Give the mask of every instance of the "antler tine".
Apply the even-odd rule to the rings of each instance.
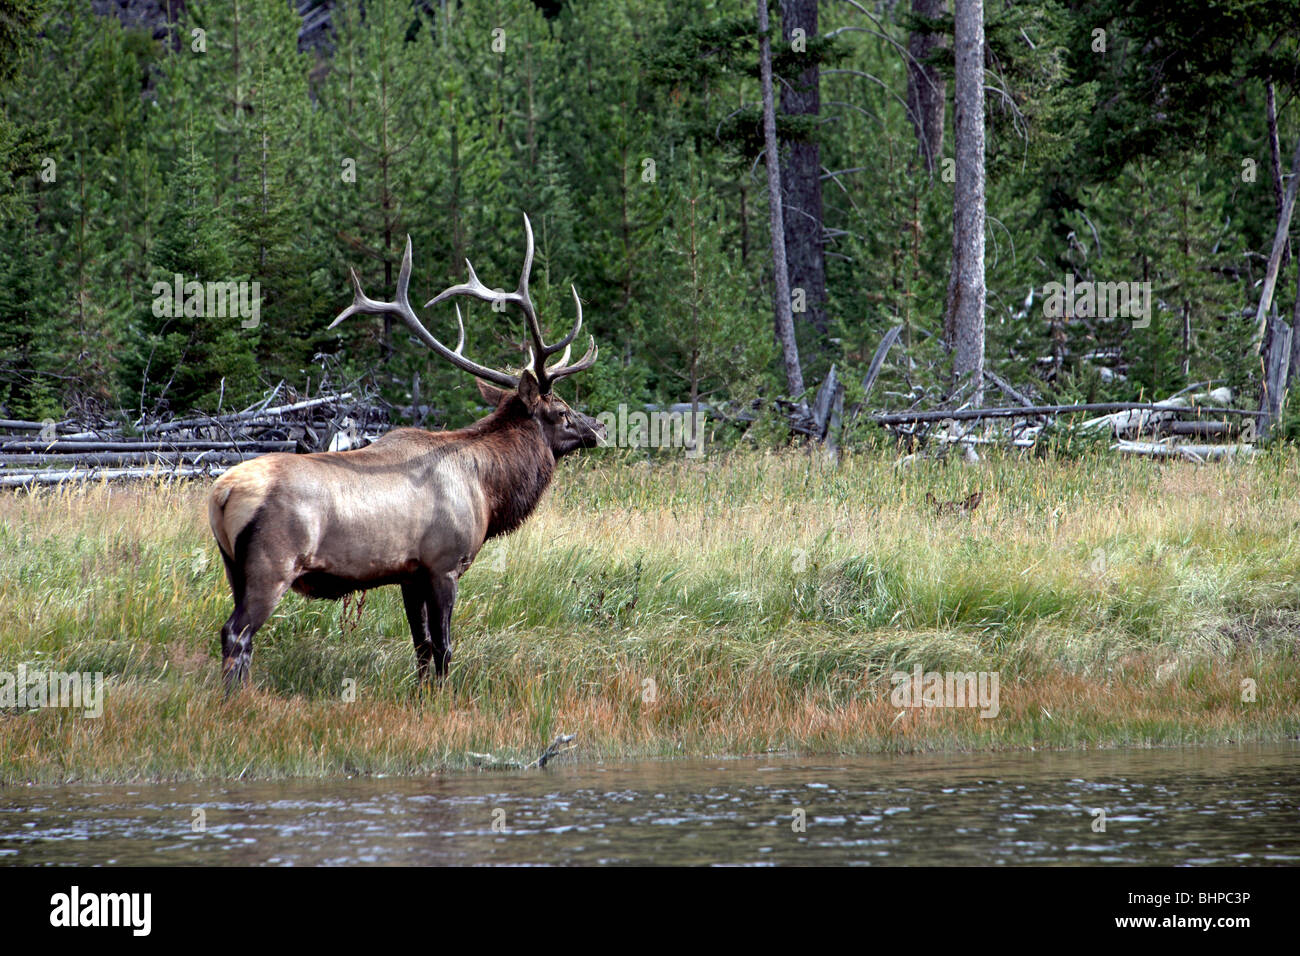
[[[512,293],[489,288],[479,278],[469,259],[465,260],[468,277],[466,282],[451,286],[424,304],[428,307],[458,295],[467,296],[491,303],[510,302],[520,306],[529,322],[535,338],[540,340],[535,312],[528,293],[528,280],[534,252],[533,237],[530,224],[525,214],[526,247],[524,269],[518,288]]]
[[[531,351],[529,367],[533,369],[535,376],[544,389],[546,382],[544,368],[545,360],[556,350],[545,343],[536,311],[529,292],[529,283],[535,252],[535,244],[534,235],[529,216],[525,212],[523,216],[526,243],[524,261],[517,293],[534,346]]]
[[[591,367],[595,362],[595,336],[587,336],[590,340],[586,353],[575,366],[567,363],[572,352],[572,343],[582,328],[582,299],[578,298],[577,287],[572,285],[568,288],[573,294],[573,303],[577,316],[568,334],[549,348],[549,355],[563,348],[564,352],[557,363],[546,368],[538,367],[537,376],[539,381],[545,382],[545,388],[550,388],[551,383],[564,377]],[[546,360],[543,355],[542,364]]]
[[[575,303],[576,317],[574,325],[568,335],[555,345],[556,349],[563,347],[565,352],[559,361],[550,366],[548,373],[554,377],[554,370],[566,367],[570,358],[572,342],[581,328],[583,320],[582,307],[581,301],[575,286],[571,285],[571,292]]]
[[[424,304],[426,308],[447,300],[458,295],[466,296],[490,303],[499,302],[514,302],[522,305],[517,293],[507,293],[488,288],[478,277],[470,261],[466,258],[466,265],[469,278],[467,282],[451,286]]]
[[[569,360],[571,352],[571,346],[566,346],[564,352],[559,361],[548,367],[548,372],[556,368],[560,368],[566,365]]]
[[[533,232],[528,214],[523,213],[526,242],[525,256],[517,292],[531,305],[528,290],[535,249]]]
[[[347,318],[355,314],[368,313],[373,313],[377,311],[387,311],[381,308],[383,304],[369,299],[365,296],[358,277],[354,269],[350,268],[349,273],[350,281],[354,289],[354,298],[353,303],[336,317],[326,329],[333,329]]]
[[[596,361],[598,350],[593,336],[589,336],[589,345],[582,359],[572,365],[568,364],[571,348],[571,343],[582,327],[583,316],[581,301],[575,287],[571,284],[571,290],[575,304],[576,316],[575,322],[570,332],[557,346],[563,345],[565,351],[560,361],[546,371],[551,382],[591,367]]]
[[[465,331],[461,311],[457,303],[455,307],[459,331],[457,345],[453,351],[458,354],[462,354],[462,350],[465,342]]]
[[[570,333],[558,342],[551,344],[545,342],[537,315],[530,296],[528,284],[534,257],[535,246],[533,229],[529,218],[525,212],[524,219],[526,242],[525,259],[519,287],[516,294],[528,320],[530,334],[534,341],[534,354],[543,360],[568,347],[576,335],[581,325],[581,303],[578,303],[578,321]],[[573,293],[576,302],[578,297],[574,288]]]
[[[397,281],[396,292],[396,303],[407,311],[411,311],[409,301],[409,285],[412,268],[412,253],[413,245],[410,235],[408,234]]]
[[[575,303],[576,315],[575,323],[568,334],[550,349],[552,353],[562,348],[566,349],[571,345],[582,326],[583,318],[581,301],[577,292],[575,286],[571,285],[571,292]]]
[[[355,270],[349,270],[354,290],[354,303],[338,315],[328,328],[333,328],[352,315],[361,313],[374,314],[393,314],[400,317],[420,341],[453,364],[477,377],[507,388],[517,388],[518,377],[480,365],[465,357],[461,352],[464,342],[464,328],[458,312],[459,340],[456,350],[449,349],[427,330],[416,315],[409,302],[409,284],[412,268],[412,241],[408,235],[397,283],[395,302],[387,302],[371,299],[364,294]]]
[[[593,336],[589,336],[589,346],[582,359],[572,365],[559,365],[548,369],[547,374],[551,382],[584,370],[594,365],[598,355],[598,350]]]

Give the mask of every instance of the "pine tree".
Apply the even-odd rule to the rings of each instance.
[[[114,361],[130,310],[143,286],[149,234],[158,213],[150,202],[157,169],[141,144],[146,134],[146,106],[139,93],[158,51],[145,33],[123,29],[116,20],[104,21],[82,5],[68,1],[52,7],[40,42],[21,69],[24,94],[12,104],[12,115],[34,128],[56,115],[61,134],[46,141],[46,152],[28,180],[31,219],[21,255],[39,251],[52,261],[38,271],[44,284],[37,295],[60,320],[56,329],[46,320],[40,350],[45,365],[33,372],[59,383],[56,392],[60,405],[102,409],[116,405]]]
[[[29,177],[39,154],[55,129],[47,116],[38,124],[26,123],[11,114],[11,98],[20,99],[27,91],[22,84],[13,82],[21,64],[30,63],[31,50],[39,45],[38,33],[48,0],[0,0],[0,93],[4,94],[0,102],[0,222],[13,218],[21,219],[25,211],[25,198],[17,185]]]
[[[249,276],[233,274],[238,251],[225,207],[217,202],[210,157],[201,152],[191,136],[188,153],[184,154],[165,208],[154,253],[153,301],[138,313],[132,336],[139,346],[123,359],[124,387],[135,396],[138,414],[184,413],[246,403],[260,392],[256,354],[258,330],[244,327],[240,315],[215,316],[185,296],[180,314],[176,314],[173,290],[177,275],[181,282],[247,282]]]
[[[0,242],[9,253],[0,257],[0,412],[6,416],[34,420],[63,417],[63,399],[68,373],[64,340],[66,331],[56,319],[57,314],[46,292],[56,286],[52,257],[46,255],[43,247],[31,241],[36,225],[36,211],[30,210],[23,217],[21,207],[0,224]]]
[[[316,146],[322,161],[315,172],[315,223],[329,249],[325,270],[327,296],[337,303],[346,294],[347,269],[354,268],[371,295],[392,296],[408,233],[414,244],[412,303],[430,289],[429,271],[446,266],[444,229],[435,212],[416,201],[436,189],[436,161],[442,158],[440,139],[430,136],[431,115],[441,112],[437,92],[445,71],[434,43],[430,16],[399,0],[381,0],[369,4],[340,3],[332,12],[337,41],[328,76],[320,86]],[[406,328],[388,316],[337,330],[321,347],[338,352],[350,374],[378,387],[386,399],[399,406],[425,395],[433,363],[425,347],[408,345]],[[433,376],[449,374],[440,368]]]
[[[307,170],[300,169],[312,122],[307,76],[311,58],[298,51],[297,32],[301,21],[291,7],[276,0],[256,0],[246,8],[243,26],[248,54],[245,60],[251,80],[247,96],[251,111],[244,128],[248,144],[243,163],[250,180],[231,216],[240,250],[234,270],[247,273],[260,283],[262,296],[258,357],[267,388],[278,378],[303,385],[315,348],[326,340],[328,304],[322,270],[329,258],[313,250],[315,242],[305,241],[311,211],[307,194],[314,185]]]
[[[702,403],[745,407],[762,392],[771,365],[778,355],[764,311],[745,304],[752,279],[725,246],[719,226],[724,206],[703,191],[703,177],[696,173],[677,189],[673,213],[664,235],[665,256],[654,295],[659,305],[644,331],[654,369],[658,372],[658,396],[663,403],[689,402],[697,413]]]

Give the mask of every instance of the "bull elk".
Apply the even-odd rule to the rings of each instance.
[[[469,427],[440,433],[401,427],[359,450],[305,454],[273,453],[239,464],[216,480],[209,499],[209,520],[223,559],[236,608],[221,629],[223,677],[228,690],[245,683],[250,670],[254,636],[289,588],[309,597],[337,599],[358,590],[399,583],[414,644],[420,685],[428,683],[430,661],[439,677],[446,675],[452,654],[450,622],[459,581],[488,538],[509,533],[525,522],[550,482],[558,459],[577,449],[594,446],[604,439],[604,425],[573,409],[551,391],[557,380],[592,367],[598,354],[593,336],[582,359],[570,364],[570,347],[582,326],[581,301],[573,288],[577,317],[569,334],[554,344],[545,344],[528,286],[534,251],[532,226],[525,215],[526,250],[517,291],[498,292],[483,285],[467,260],[468,281],[447,289],[426,303],[426,308],[459,295],[520,308],[531,340],[530,360],[517,376],[480,365],[463,356],[464,325],[457,305],[459,341],[451,350],[425,329],[408,300],[413,255],[409,235],[392,303],[367,298],[353,269],[354,301],[329,325],[330,329],[357,313],[397,315],[433,352],[475,377],[482,396],[495,410]]]

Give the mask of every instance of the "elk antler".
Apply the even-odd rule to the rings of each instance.
[[[593,336],[589,336],[589,346],[582,359],[570,366],[569,362],[571,345],[582,326],[582,307],[576,288],[571,287],[576,309],[576,320],[569,334],[556,343],[549,345],[544,342],[535,308],[529,294],[528,286],[534,254],[534,237],[529,217],[524,214],[526,249],[520,281],[515,292],[505,292],[488,288],[478,278],[470,262],[466,260],[469,281],[448,288],[424,305],[428,307],[457,295],[467,296],[487,302],[513,303],[519,306],[525,318],[533,344],[530,350],[529,364],[543,394],[549,392],[552,384],[559,379],[591,367],[595,362],[598,352]],[[562,350],[563,354],[558,362],[548,367],[546,363],[550,356]]]
[[[480,365],[462,355],[465,337],[463,322],[458,306],[457,315],[459,331],[458,343],[455,349],[449,349],[430,333],[419,320],[410,304],[408,294],[412,263],[412,243],[408,235],[397,283],[395,302],[387,302],[369,299],[364,293],[355,270],[350,269],[350,276],[354,291],[354,303],[338,315],[328,328],[332,329],[350,316],[356,314],[394,314],[400,317],[422,342],[453,364],[479,378],[510,389],[518,388],[518,377]]]

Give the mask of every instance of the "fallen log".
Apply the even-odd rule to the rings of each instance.
[[[1125,410],[1085,421],[1078,426],[1083,429],[1097,429],[1108,428],[1112,436],[1118,439],[1135,437],[1145,432],[1160,432],[1167,423],[1177,419],[1179,413],[1192,410],[1208,405],[1224,406],[1232,400],[1232,391],[1227,388],[1219,388],[1211,391],[1189,395],[1181,393],[1153,403],[1154,409]]]
[[[929,436],[929,440],[942,444],[965,445],[1011,446],[1022,448],[1029,448],[1034,446],[1037,438],[1023,437],[1002,438],[998,437],[986,437],[969,434],[953,435],[937,434]]]
[[[1175,420],[1162,423],[1161,427],[1163,431],[1176,435],[1198,437],[1234,437],[1240,433],[1241,429],[1240,425],[1235,422],[1205,420],[1191,421],[1179,421]]]
[[[1110,403],[1089,403],[1069,405],[1047,405],[877,413],[872,416],[872,420],[882,425],[904,424],[950,420],[972,420],[986,418],[1006,418],[1045,415],[1057,415],[1075,412],[1110,412],[1132,410],[1166,411],[1179,410],[1184,412],[1218,416],[1229,415],[1257,417],[1262,414],[1260,410],[1193,406],[1179,409],[1157,403],[1114,402]]]
[[[131,465],[155,465],[170,467],[187,464],[232,464],[258,457],[262,453],[254,451],[239,451],[229,448],[200,451],[161,452],[157,451],[121,452],[46,455],[40,454],[0,454],[0,474],[16,467],[30,468],[56,466],[65,470],[72,468],[96,468]]]
[[[990,370],[985,369],[983,373],[984,377],[995,385],[1006,395],[1026,407],[1032,407],[1033,404],[1031,400],[1015,388],[1008,382]]]
[[[41,431],[49,427],[65,429],[69,427],[68,423],[61,423],[39,422],[19,420],[0,419],[0,430],[23,431]]]
[[[1111,446],[1112,450],[1125,454],[1162,458],[1179,458],[1196,462],[1202,462],[1226,458],[1251,457],[1256,454],[1256,447],[1248,444],[1230,445],[1180,444],[1153,442],[1139,442],[1122,440]]]
[[[23,440],[8,442],[0,442],[0,455],[12,453],[32,453],[62,455],[117,452],[149,452],[164,453],[182,451],[252,451],[256,452],[293,451],[297,443],[289,440],[232,439],[225,441],[179,440],[168,442],[148,441],[135,442],[125,441],[68,441],[36,442]]]
[[[224,424],[247,423],[260,423],[274,421],[289,413],[346,401],[354,397],[350,391],[336,395],[324,396],[277,407],[254,409],[242,412],[175,420],[165,422],[140,424],[137,429],[142,433],[160,433],[178,430]]]
[[[173,469],[143,468],[102,469],[54,472],[36,472],[12,475],[0,475],[0,488],[13,488],[60,484],[68,482],[94,482],[127,479],[161,479],[168,480],[182,478],[215,477],[229,470],[224,466],[180,466]]]

